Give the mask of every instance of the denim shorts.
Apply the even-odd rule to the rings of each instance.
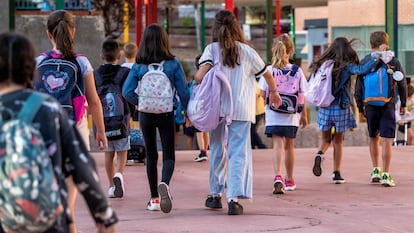
[[[298,127],[296,126],[266,126],[265,131],[265,135],[266,133],[267,137],[272,137],[272,135],[276,135],[281,137],[292,138],[296,138],[297,130],[298,132]]]
[[[368,129],[369,137],[375,137],[379,134],[382,138],[394,138],[395,136],[396,125],[395,116],[395,111],[393,108],[385,107],[371,107],[366,109],[366,117]]]
[[[128,138],[124,138],[117,140],[108,141],[108,148],[104,150],[105,152],[120,151],[125,151],[130,149],[130,136],[126,137]]]
[[[346,131],[352,128],[357,128],[355,117],[350,108],[351,107],[342,108],[338,105],[333,105],[328,107],[320,107],[318,111],[318,121],[317,119],[318,128],[322,131],[330,131],[332,127],[335,127],[336,132],[341,133]]]

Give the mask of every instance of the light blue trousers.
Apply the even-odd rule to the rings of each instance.
[[[210,194],[223,194],[225,187],[227,188],[226,195],[227,199],[236,197],[248,199],[252,198],[253,177],[252,170],[252,154],[250,132],[251,122],[247,121],[233,121],[228,128],[228,150],[226,155],[225,150],[225,144],[224,140],[225,128],[225,123],[220,124],[216,129],[211,131],[210,146],[211,155],[210,162]]]

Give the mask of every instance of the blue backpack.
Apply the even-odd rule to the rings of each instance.
[[[94,73],[97,92],[101,102],[103,111],[106,136],[108,140],[117,140],[129,136],[130,132],[129,122],[130,118],[129,107],[122,95],[122,85],[130,70],[131,69],[118,65],[106,64],[99,67]]]
[[[9,109],[2,106],[0,120],[1,129],[0,138],[0,209],[1,223],[7,232],[43,232],[51,227],[56,221],[58,216],[62,214],[64,209],[61,203],[59,188],[44,140],[39,131],[32,126],[32,121],[43,101],[50,97],[40,93],[32,93],[25,102],[17,116]],[[10,119],[4,120],[3,116],[10,116]]]
[[[54,50],[41,54],[46,57],[41,61],[37,67],[38,76],[33,81],[33,85],[35,90],[51,95],[58,100],[63,108],[68,112],[68,116],[78,123],[80,122],[85,112],[85,98],[84,94],[85,92],[84,81],[82,75],[80,66],[76,60],[76,59],[69,60],[67,59],[63,59],[62,55],[57,53]],[[80,55],[75,53],[75,57]]]
[[[392,87],[394,83],[393,79],[388,74],[387,70],[389,69],[389,66],[383,63],[375,72],[368,73],[364,78],[364,93],[363,100],[365,104],[376,106],[383,106],[391,100],[391,95]]]

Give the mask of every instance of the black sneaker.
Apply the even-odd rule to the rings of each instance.
[[[335,184],[341,184],[345,183],[345,179],[342,178],[339,171],[334,171],[332,175],[334,185]]]
[[[322,154],[316,154],[314,161],[313,172],[314,175],[317,176],[321,176],[322,172],[322,162],[323,158]]]
[[[199,162],[206,161],[208,158],[206,154],[207,153],[201,153],[192,161],[197,162]]]
[[[243,206],[237,202],[234,202],[233,200],[228,203],[228,215],[242,215],[243,213]]]
[[[222,196],[215,196],[209,195],[206,200],[205,202],[205,206],[209,208],[216,209],[222,208],[221,197]]]

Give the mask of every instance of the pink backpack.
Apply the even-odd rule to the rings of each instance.
[[[278,92],[282,99],[282,103],[277,109],[270,105],[270,109],[278,112],[292,114],[296,113],[300,113],[303,109],[304,103],[304,94],[300,86],[301,82],[301,78],[300,72],[298,72],[299,68],[297,65],[293,65],[291,70],[288,70],[273,68],[273,76],[275,80]],[[267,97],[270,95],[267,93]],[[267,105],[268,103],[268,97],[267,99]]]
[[[221,71],[221,65],[219,60],[220,52],[219,43],[212,43],[213,62],[214,64],[206,74],[200,84],[194,85],[192,94],[189,101],[187,109],[187,115],[193,126],[200,131],[205,132],[216,129],[220,122],[220,96],[223,91],[230,96],[229,100],[232,100],[232,93],[229,81],[226,75]],[[232,119],[233,109],[233,102],[230,103],[230,108],[223,119],[226,123],[226,125],[230,125]]]
[[[333,60],[326,60],[321,66],[314,74],[312,74],[307,84],[307,90],[305,93],[305,97],[306,101],[307,101],[313,105],[320,107],[328,107],[333,102],[335,98],[332,94],[332,72],[334,64]]]

